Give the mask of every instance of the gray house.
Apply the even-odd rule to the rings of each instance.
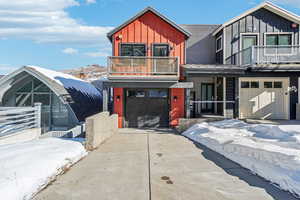
[[[9,107],[31,107],[37,102],[42,103],[42,126],[43,132],[51,130],[67,130],[75,126],[80,124],[89,116],[99,112],[102,110],[102,95],[100,91],[95,88],[92,84],[67,74],[46,69],[34,66],[25,66],[5,76],[0,79],[0,106]]]
[[[299,31],[300,17],[277,6],[269,2],[265,2],[250,10],[221,25],[183,25],[184,28],[191,32],[191,36],[187,42],[186,53],[187,51],[187,58],[184,70],[186,81],[194,83],[194,87],[191,91],[189,99],[193,105],[191,114],[197,117],[205,115],[220,115],[226,117],[269,119],[296,119],[296,106],[299,101],[300,56]]]

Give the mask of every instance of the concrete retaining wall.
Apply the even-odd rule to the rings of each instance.
[[[114,114],[115,115],[109,115],[109,112],[103,112],[98,114],[97,114],[87,118],[86,121],[86,149],[88,150],[92,150],[96,148],[102,143],[109,138],[114,134],[118,133],[118,115]]]
[[[7,144],[11,144],[19,142],[24,142],[29,141],[34,139],[38,139],[41,135],[41,129],[39,128],[32,128],[34,129],[29,129],[25,130],[9,135],[0,137],[0,145]]]

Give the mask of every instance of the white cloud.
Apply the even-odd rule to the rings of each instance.
[[[91,4],[96,3],[96,0],[86,0],[87,5],[88,4]]]
[[[95,52],[88,52],[83,55],[85,55],[89,57],[94,57],[92,58],[101,57],[106,57],[111,55],[107,52],[105,51],[97,51]]]
[[[6,64],[0,64],[0,75],[5,75],[16,70],[17,68],[18,67],[14,67]]]
[[[73,54],[77,54],[78,52],[78,50],[73,48],[66,48],[61,51],[65,54],[69,54],[72,55]]]
[[[112,27],[92,26],[85,25],[69,16],[65,9],[74,6],[80,6],[79,2],[76,0],[9,0],[11,1],[4,0],[0,0],[0,38],[8,38],[29,39],[39,43],[67,43],[83,45],[94,45],[96,44],[106,46],[109,44],[106,37],[106,33],[112,29]],[[94,0],[85,0],[92,3]]]

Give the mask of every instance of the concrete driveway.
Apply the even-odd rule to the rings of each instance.
[[[83,160],[73,167],[65,174],[61,176],[33,199],[38,200],[128,200],[234,200],[297,200],[291,194],[281,191],[262,179],[252,174],[247,170],[202,146],[174,133],[172,130],[148,130],[122,129],[120,134],[114,136]]]

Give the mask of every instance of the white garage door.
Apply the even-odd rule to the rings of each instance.
[[[289,119],[289,94],[287,93],[289,84],[289,78],[269,78],[263,77],[259,78],[255,77],[255,78],[239,78],[240,104],[240,118],[271,119]]]

